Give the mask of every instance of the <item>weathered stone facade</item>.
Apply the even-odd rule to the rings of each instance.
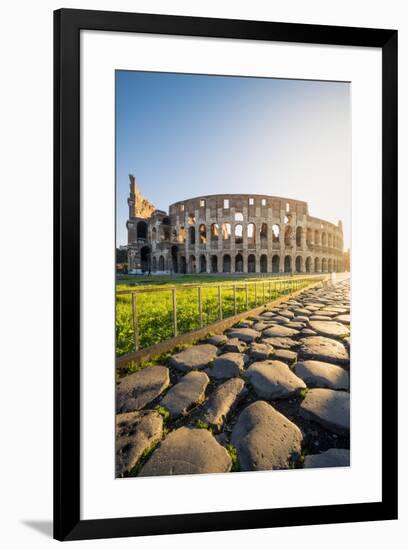
[[[128,267],[130,274],[150,271],[154,273],[265,273],[344,272],[343,233],[341,220],[337,225],[309,215],[307,202],[273,196],[252,194],[226,194],[202,196],[173,203],[169,208],[169,213],[157,209],[139,193],[134,177],[130,175],[129,218],[127,222],[128,236]]]

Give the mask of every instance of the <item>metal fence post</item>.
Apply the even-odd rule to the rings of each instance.
[[[173,332],[175,338],[177,335],[177,313],[176,294],[176,290],[174,287],[172,290],[172,298],[173,318]]]
[[[136,292],[132,292],[132,317],[133,323],[134,341],[135,351],[138,351],[139,347],[138,334],[137,310],[136,297]]]

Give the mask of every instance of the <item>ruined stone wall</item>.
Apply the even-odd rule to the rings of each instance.
[[[157,211],[147,220],[148,232],[144,245],[149,247],[150,253],[149,264],[152,271],[163,271],[185,273],[241,272],[246,273],[290,273],[343,271],[343,235],[341,222],[337,225],[309,215],[307,202],[265,195],[240,195],[227,194],[197,197],[170,205],[169,214]]]

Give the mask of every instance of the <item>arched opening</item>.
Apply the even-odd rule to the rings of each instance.
[[[191,255],[189,259],[189,273],[196,273],[196,259],[194,255]]]
[[[181,226],[179,230],[179,242],[181,243],[185,243],[186,239],[186,231],[184,226]]]
[[[164,241],[170,241],[170,239],[171,231],[169,227],[165,226],[164,225],[161,229],[161,240]]]
[[[279,243],[280,229],[279,225],[275,224],[272,227],[272,241],[275,243]]]
[[[314,271],[316,272],[320,272],[320,260],[319,258],[315,258],[314,265]]]
[[[178,246],[174,245],[171,248],[172,265],[173,271],[174,273],[178,273]]]
[[[175,229],[173,229],[172,234],[172,240],[173,242],[177,242],[178,240],[177,230]]]
[[[211,226],[211,243],[218,243],[219,231],[218,224],[214,223]]]
[[[248,257],[248,273],[255,273],[256,269],[256,264],[255,255],[251,254]]]
[[[223,258],[223,272],[231,272],[231,259],[230,255],[224,255]]]
[[[312,270],[312,261],[311,257],[308,257],[306,260],[306,272],[310,273]]]
[[[222,226],[221,230],[222,232],[222,237],[224,241],[229,241],[231,237],[231,227],[230,223],[223,223]]]
[[[267,244],[268,236],[267,237],[268,228],[267,223],[262,223],[260,231],[260,238],[261,248],[267,248]]]
[[[170,225],[170,218],[168,217],[164,217],[162,221],[162,224],[165,225]]]
[[[206,255],[200,255],[200,273],[206,273],[207,269]]]
[[[243,258],[241,254],[237,254],[235,258],[235,271],[238,272],[243,272]]]
[[[319,231],[315,230],[314,237],[314,244],[316,245],[320,245],[320,235]]]
[[[243,242],[243,229],[242,224],[236,224],[235,227],[234,232],[235,240],[235,244],[242,244]]]
[[[293,229],[292,228],[290,225],[287,225],[285,229],[285,236],[284,240],[285,246],[292,246]]]
[[[160,272],[164,271],[164,257],[161,255],[159,258],[159,270]]]
[[[249,223],[247,227],[247,240],[248,246],[254,247],[256,239],[255,230],[255,226],[253,223]]]
[[[181,256],[180,259],[180,273],[185,274],[187,271],[187,265],[185,256]]]
[[[292,261],[291,256],[287,255],[286,257],[285,255],[284,265],[284,269],[285,273],[290,273],[292,270]]]
[[[272,259],[272,272],[275,273],[279,273],[280,261],[280,259],[278,255],[274,255]]]
[[[152,271],[155,272],[157,271],[157,261],[156,257],[153,257],[152,262]]]
[[[212,255],[211,258],[211,272],[213,273],[217,273],[218,271],[218,259],[216,255]]]
[[[297,256],[295,262],[296,273],[297,272],[299,273],[302,272],[302,266],[303,260],[301,256]]]
[[[157,231],[155,227],[153,227],[152,232],[152,241],[155,242],[157,241]]]
[[[302,245],[302,229],[299,225],[296,229],[296,245],[299,249]]]
[[[330,249],[333,245],[333,238],[332,234],[328,234],[328,247],[330,247]]]
[[[260,258],[260,269],[261,273],[266,273],[267,271],[267,257],[264,253]]]
[[[323,258],[322,261],[322,272],[327,272],[327,267],[328,267],[327,263],[327,259],[325,258]]]
[[[206,226],[203,224],[202,223],[199,227],[199,243],[201,244],[205,244],[206,242]]]
[[[189,227],[189,243],[190,245],[194,245],[195,243],[195,228],[193,227]]]
[[[312,245],[313,243],[313,233],[311,228],[307,228],[306,233],[306,241],[307,245]]]
[[[147,234],[148,228],[147,223],[143,221],[139,221],[137,224],[137,238],[140,239],[147,239]]]
[[[235,216],[234,217],[235,221],[242,222],[243,220],[243,216],[242,212],[235,212]]]
[[[195,215],[192,213],[191,212],[188,216],[188,224],[190,225],[195,224],[196,220]]]
[[[333,269],[332,268],[332,259],[329,259],[328,262],[328,272],[331,273]]]
[[[324,231],[322,234],[322,246],[327,246],[327,235]]]
[[[141,266],[142,272],[149,271],[151,266],[150,267],[151,252],[150,248],[147,246],[143,246],[141,249]]]

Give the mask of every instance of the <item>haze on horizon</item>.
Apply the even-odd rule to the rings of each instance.
[[[129,173],[134,174],[142,194],[159,209],[167,211],[170,204],[196,196],[227,193],[244,194],[266,194],[307,201],[310,215],[335,223],[342,219],[345,249],[350,248],[351,212],[351,120],[349,83],[261,78],[233,77],[128,71],[116,71],[116,172],[117,246],[127,243],[126,221],[128,216]]]

